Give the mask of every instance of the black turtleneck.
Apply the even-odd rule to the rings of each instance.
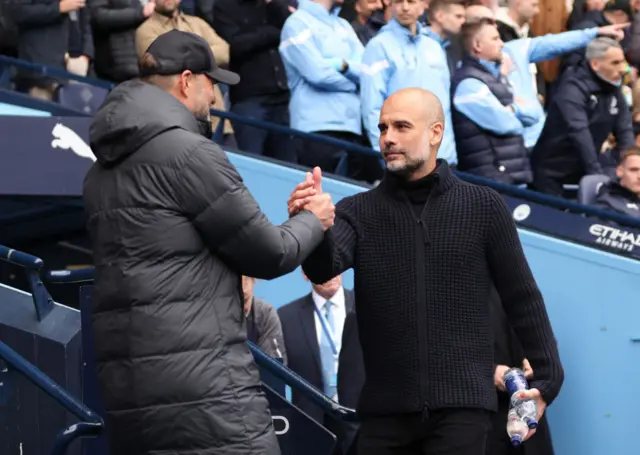
[[[387,178],[395,180],[397,186],[404,192],[412,206],[415,216],[420,217],[423,209],[434,187],[437,182],[438,178],[436,173],[431,173],[417,180],[408,180],[399,176],[389,173]]]

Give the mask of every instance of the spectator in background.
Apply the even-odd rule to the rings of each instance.
[[[270,304],[254,296],[254,290],[256,279],[248,276],[242,276],[243,304],[243,310],[247,325],[247,338],[270,356],[276,358],[281,358],[286,365],[287,363],[287,356],[284,341],[281,323],[275,308]]]
[[[290,14],[289,7],[286,0],[216,0],[214,6],[215,16],[214,27],[221,37],[229,43],[230,60],[229,68],[241,76],[240,84],[230,87],[231,111],[239,115],[289,127],[290,123],[289,109],[288,105],[290,96],[285,69],[278,49],[282,27]],[[241,150],[258,155],[264,155],[293,163],[297,162],[296,141],[289,136],[275,133],[238,122],[233,122],[237,144]]]
[[[65,67],[67,71],[77,75],[85,77],[93,73],[94,47],[94,42],[89,9],[85,7],[74,13],[69,13],[69,41],[68,50],[65,56]]]
[[[539,0],[507,0],[507,7],[501,7],[496,12],[496,19],[501,39],[505,42],[520,38],[530,37],[530,26],[535,16],[539,14],[540,10],[539,4]]]
[[[385,100],[395,92],[407,88],[421,88],[431,91],[440,99],[447,119],[442,147],[439,151],[439,157],[444,159],[452,166],[457,164],[456,148],[450,114],[450,76],[447,57],[441,42],[427,37],[418,19],[425,9],[422,0],[392,0],[391,5],[394,17],[367,46],[364,53],[361,87],[362,112],[365,128],[374,149],[380,150],[379,116]],[[446,15],[443,10],[442,17]]]
[[[0,1],[0,55],[4,55],[13,57],[17,57],[18,35],[18,30],[11,16],[10,7],[10,2],[6,1]],[[2,75],[2,71],[6,70],[3,66],[0,70],[0,75]]]
[[[640,0],[631,0],[632,20],[632,24],[630,34],[629,43],[626,54],[628,62],[636,69],[640,67]]]
[[[628,26],[632,16],[632,12],[630,0],[611,0],[606,3],[603,10],[592,10],[584,15],[583,20],[573,26],[572,30],[593,28],[596,27],[602,27],[615,24],[625,24]],[[580,49],[569,54],[564,57],[561,63],[560,72],[564,72],[569,67],[577,65],[584,59],[585,53],[584,49]],[[625,53],[629,50],[630,40],[630,33],[626,33],[621,42],[622,49]]]
[[[215,0],[181,0],[180,7],[181,11],[188,15],[195,16],[199,17],[207,22],[210,26],[214,27],[214,10]]]
[[[340,11],[340,16],[350,23],[364,47],[371,40],[386,23],[380,14],[373,14],[377,12],[381,12],[383,8],[383,4],[381,0],[347,0]]]
[[[616,175],[619,180],[610,182],[603,185],[599,191],[596,200],[596,206],[605,209],[615,211],[636,218],[640,218],[640,147],[636,146],[632,146],[622,152],[620,158],[620,163],[616,169]]]
[[[180,0],[157,0],[155,4],[155,10],[152,14],[136,31],[136,52],[140,60],[150,44],[159,36],[171,30],[176,30],[194,33],[208,42],[219,66],[225,68],[229,63],[229,45],[212,29],[210,25],[201,18],[184,14],[179,10]],[[233,129],[229,120],[224,120],[223,131],[225,142],[233,144]],[[215,108],[222,111],[226,110],[223,96],[217,84],[214,89],[217,102]],[[214,117],[212,126],[214,133],[219,129],[220,118]]]
[[[548,34],[544,36],[535,38],[521,38],[512,40],[505,43],[501,68],[501,73],[507,77],[513,89],[514,96],[521,98],[533,108],[538,110],[539,121],[524,128],[523,134],[525,146],[529,154],[537,142],[544,126],[546,117],[540,99],[536,84],[535,76],[530,69],[534,65],[543,61],[552,59],[572,51],[586,47],[590,41],[600,35],[622,40],[624,24],[619,24],[589,29],[579,30],[557,34]]]
[[[535,36],[531,33],[530,26],[535,16],[539,14],[540,10],[539,5],[539,0],[507,0],[507,7],[499,8],[496,13],[497,24],[501,39],[506,43],[513,40],[523,38],[529,38]],[[540,101],[544,106],[544,101],[546,93],[546,84],[544,76],[535,63],[531,63],[529,66],[535,91],[539,94]]]
[[[593,40],[586,48],[586,61],[575,67],[568,69],[559,82],[558,90],[548,110],[548,116],[540,138],[533,151],[532,158],[536,190],[546,193],[561,196],[564,184],[577,184],[585,174],[602,174],[603,170],[599,156],[603,144],[612,133],[615,138],[617,151],[625,149],[634,143],[630,110],[621,91],[620,86],[627,67],[621,45],[613,39],[604,37]]]
[[[478,0],[479,3],[484,6],[488,8],[495,14],[499,6],[500,2],[500,0]]]
[[[305,132],[314,133],[361,145],[365,144],[362,134],[359,91],[361,62],[364,49],[350,24],[331,12],[342,2],[331,0],[300,0],[298,9],[286,21],[283,28],[279,50],[284,62],[291,92],[290,109],[291,127]],[[299,156],[299,163],[309,167],[316,166],[327,172],[334,172],[346,162],[348,166],[348,174],[354,178],[373,181],[380,177],[381,170],[377,162],[373,163],[378,169],[369,171],[368,167],[353,154],[349,154],[341,147],[308,140]]]
[[[153,14],[156,5],[154,1],[150,1],[143,5],[139,0],[89,0],[94,36],[95,48],[95,70],[98,77],[118,83],[137,77],[139,73],[135,39],[136,29],[148,18]]]
[[[67,64],[71,61],[71,68],[78,72],[83,72],[85,67],[88,71],[89,62],[92,57],[93,46],[89,22],[85,7],[85,0],[9,0],[11,16],[18,29],[18,57],[30,62],[61,69],[67,69]],[[36,76],[25,71],[20,74],[17,83],[18,90],[28,92],[31,96],[46,100],[53,100],[56,88],[61,82],[46,77]],[[75,28],[74,32],[70,33],[70,28]]]
[[[567,22],[567,29],[571,30],[575,29],[577,25],[581,23],[590,12],[601,12],[604,8],[608,1],[609,0],[574,0],[572,9]]]
[[[487,18],[495,20],[495,12],[478,1],[466,7],[466,12],[465,10],[466,18],[466,23],[471,23],[479,21],[480,19]]]
[[[454,73],[463,57],[463,46],[458,37],[461,28],[466,19],[465,0],[432,0],[428,11],[429,25],[425,27],[424,31],[427,36],[437,42],[442,47],[448,62],[450,76]]]
[[[495,21],[485,18],[473,23],[466,24],[463,28],[462,36],[467,54],[460,69],[456,73],[452,82],[453,104],[453,119],[460,165],[460,170],[472,173],[501,182],[512,184],[530,184],[533,178],[527,150],[523,138],[524,128],[539,122],[541,110],[537,99],[535,104],[514,95],[512,85],[500,70],[503,55],[502,50],[504,44],[500,38]]]

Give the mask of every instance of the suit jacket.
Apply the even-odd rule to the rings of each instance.
[[[281,321],[285,346],[288,358],[288,367],[320,390],[324,389],[320,351],[315,325],[314,308],[315,304],[310,293],[305,296],[289,303],[279,308],[278,313]],[[350,377],[342,377],[342,385],[340,372],[353,360],[347,356],[342,356],[343,352],[354,352],[349,346],[358,338],[347,331],[346,323],[344,325],[341,350],[338,367],[338,399],[341,404],[352,402],[354,398],[340,395],[340,390],[351,389],[349,383]],[[293,391],[292,396],[292,403],[316,421],[322,423],[324,419],[322,410],[307,399]],[[347,319],[350,313],[355,311],[355,301],[353,291],[344,289]]]

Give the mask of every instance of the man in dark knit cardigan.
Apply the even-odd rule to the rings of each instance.
[[[306,275],[315,283],[323,283],[350,268],[354,268],[357,318],[367,378],[357,407],[362,423],[358,448],[361,455],[403,454],[484,455],[491,412],[498,408],[493,378],[495,368],[489,298],[492,282],[498,290],[509,324],[514,330],[535,373],[530,390],[522,396],[536,399],[540,416],[560,391],[564,375],[545,304],[526,261],[511,214],[499,194],[488,188],[465,183],[451,173],[445,161],[435,160],[445,124],[440,102],[432,93],[418,89],[405,89],[386,99],[380,115],[380,148],[388,170],[379,187],[341,200],[337,205],[335,226],[326,232],[322,243],[302,265]],[[302,210],[310,195],[322,192],[319,168],[293,191],[288,203],[290,215]]]

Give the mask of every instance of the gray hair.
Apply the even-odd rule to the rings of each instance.
[[[617,41],[612,38],[606,37],[600,37],[593,40],[587,45],[586,52],[586,56],[587,60],[598,59],[603,58],[605,54],[609,49],[613,48],[617,48],[621,49],[620,45]]]

